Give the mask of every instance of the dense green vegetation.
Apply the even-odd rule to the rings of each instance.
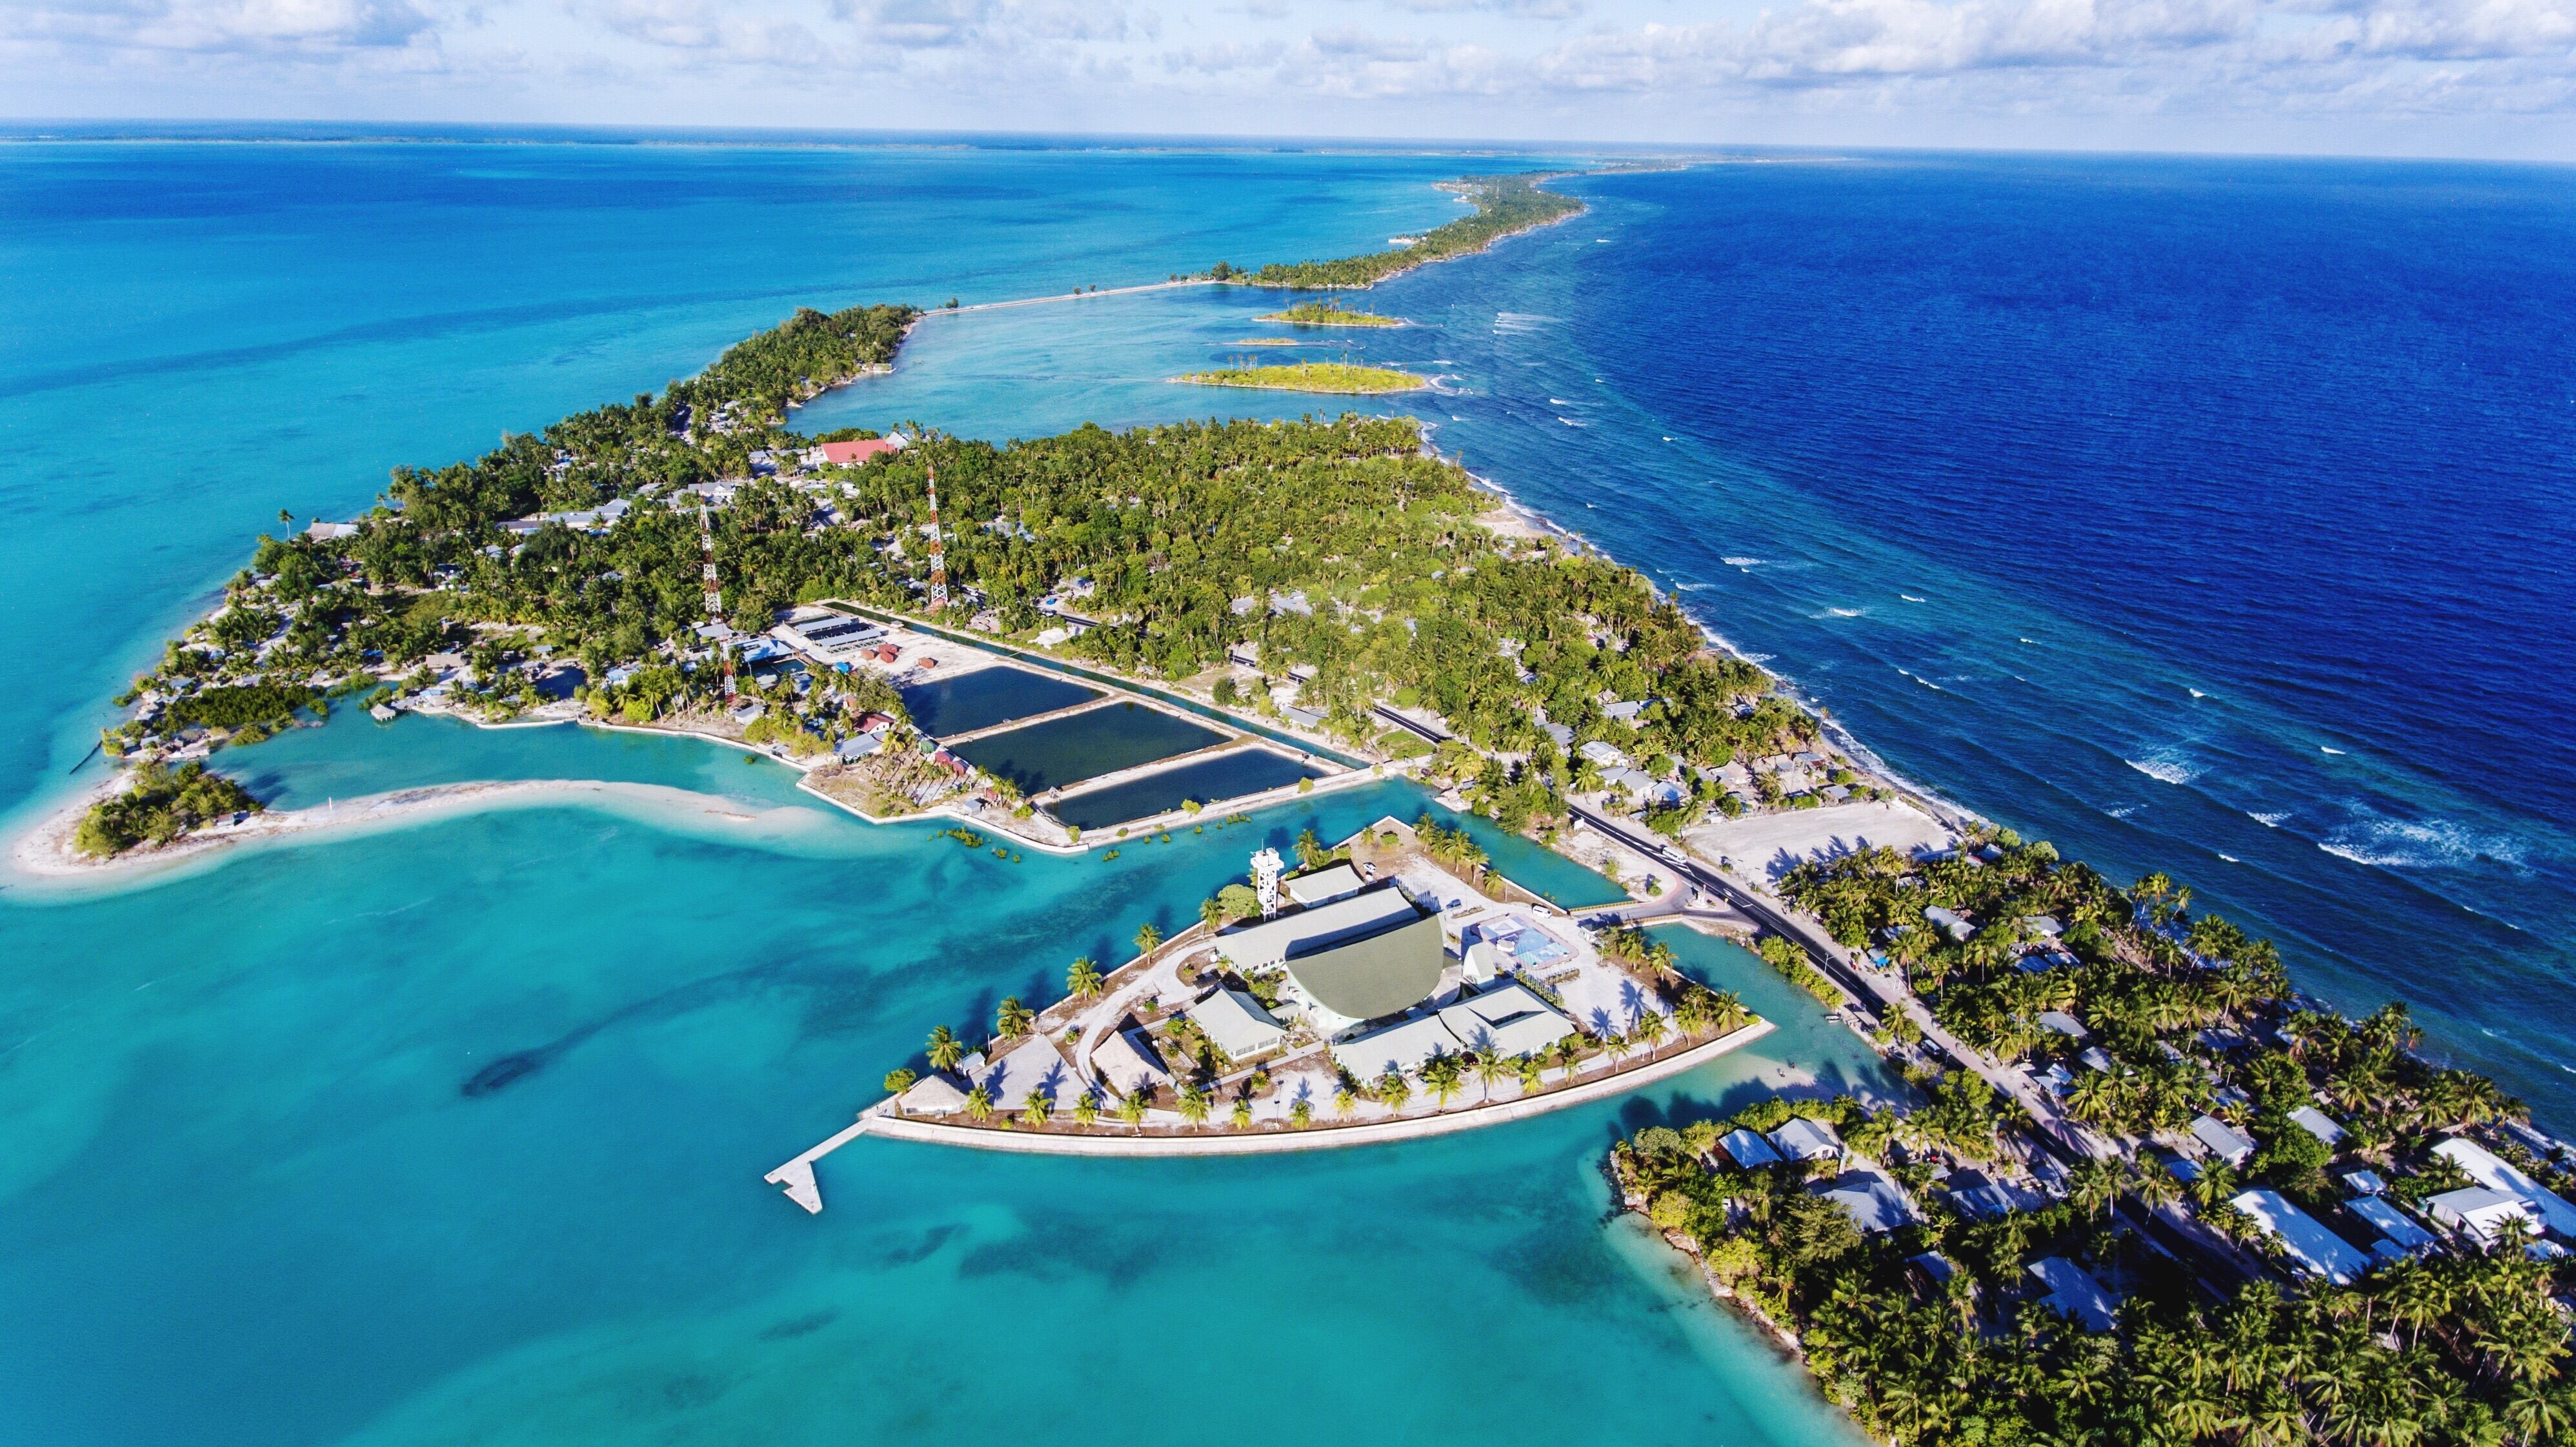
[[[1538,188],[1539,175],[1472,177],[1458,184],[1475,204],[1475,214],[1445,224],[1424,235],[1414,246],[1332,260],[1266,265],[1242,278],[1255,285],[1300,289],[1364,287],[1415,266],[1478,251],[1504,236],[1561,218],[1583,208],[1577,200]]]
[[[1379,394],[1415,390],[1427,385],[1424,379],[1398,370],[1339,362],[1310,362],[1223,369],[1182,375],[1176,381],[1193,384],[1337,394]]]
[[[1258,320],[1310,327],[1394,327],[1402,324],[1398,319],[1345,307],[1333,301],[1300,302],[1279,312],[1259,316]]]
[[[1868,1237],[1838,1205],[1808,1189],[1808,1167],[1710,1168],[1702,1154],[1725,1127],[1706,1122],[1684,1131],[1654,1127],[1613,1149],[1614,1173],[1659,1227],[1688,1241],[1735,1298],[1796,1335],[1819,1382],[1873,1434],[1899,1444],[2228,1443],[2259,1447],[2317,1442],[2373,1447],[2561,1442],[2576,1419],[2576,1393],[2562,1373],[2569,1331],[2554,1300],[2553,1269],[2513,1248],[2401,1262],[2352,1287],[2288,1291],[2262,1280],[2217,1301],[2106,1209],[2114,1194],[2171,1192],[2171,1180],[2085,1183],[2066,1201],[1977,1220],[1926,1192],[1923,1223]],[[2042,1258],[2065,1258],[2127,1295],[2112,1331],[2094,1333],[2050,1310],[2024,1269]],[[1808,1114],[1838,1114],[1854,1149],[1884,1155],[1901,1142],[1946,1146],[1915,1117],[1859,1117],[1847,1102]],[[1946,1282],[1919,1261],[1928,1252],[1954,1273]]]
[[[93,805],[76,830],[73,846],[81,853],[98,858],[107,858],[143,843],[165,844],[195,827],[237,813],[262,811],[264,807],[236,782],[206,770],[201,763],[191,762],[173,770],[152,762],[135,768],[125,788]]]

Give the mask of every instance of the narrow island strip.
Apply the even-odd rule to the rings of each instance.
[[[1400,319],[1345,307],[1334,301],[1317,301],[1297,304],[1281,311],[1259,316],[1257,320],[1306,327],[1338,327],[1375,328],[1398,327],[1404,324]]]
[[[1418,390],[1431,385],[1426,378],[1395,369],[1340,362],[1309,362],[1219,369],[1173,377],[1172,381],[1185,384],[1346,395],[1380,395]]]

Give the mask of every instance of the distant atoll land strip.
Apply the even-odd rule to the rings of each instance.
[[[1330,301],[1301,303],[1278,312],[1261,315],[1255,320],[1307,327],[1387,328],[1406,325],[1401,319],[1347,308]]]
[[[1194,385],[1290,391],[1340,395],[1380,395],[1424,389],[1432,384],[1427,378],[1390,368],[1335,362],[1304,362],[1261,366],[1224,368],[1176,376],[1172,382]]]

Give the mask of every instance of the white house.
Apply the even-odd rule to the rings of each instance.
[[[1251,996],[1239,990],[1219,989],[1188,1008],[1187,1014],[1222,1052],[1237,1061],[1275,1048],[1285,1042],[1287,1032],[1270,1012]]]
[[[2435,1221],[2467,1234],[2482,1245],[2493,1245],[2500,1239],[2508,1224],[2518,1222],[2531,1234],[2537,1234],[2543,1225],[2538,1213],[2523,1200],[2509,1192],[2478,1186],[2435,1195],[2423,1204]]]
[[[1782,1156],[1790,1160],[1839,1159],[1844,1153],[1843,1145],[1831,1127],[1807,1117],[1793,1116],[1783,1126],[1770,1133],[1769,1139]]]
[[[901,1109],[907,1114],[926,1115],[949,1115],[964,1110],[968,1096],[946,1077],[935,1073],[923,1078],[906,1090],[900,1098]]]
[[[2240,1193],[2230,1203],[2278,1243],[2286,1255],[2306,1273],[2327,1279],[2337,1285],[2349,1285],[2368,1271],[2371,1262],[2363,1253],[2275,1191],[2258,1188]]]
[[[2473,1181],[2484,1187],[2511,1195],[2527,1203],[2538,1222],[2560,1235],[2576,1239],[2576,1207],[2545,1187],[2523,1171],[2469,1139],[2454,1136],[2435,1145],[2434,1153],[2459,1165]]]
[[[1601,739],[1585,742],[1577,752],[1604,770],[1627,767],[1629,763],[1628,757],[1616,747]]]
[[[1948,933],[1953,940],[1964,941],[1974,933],[1974,926],[1961,915],[1945,907],[1935,906],[1924,909],[1924,919]]]

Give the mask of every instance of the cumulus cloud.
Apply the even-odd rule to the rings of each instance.
[[[1661,0],[1248,0],[1163,13],[1123,0],[0,0],[0,83],[20,92],[76,71],[114,78],[118,95],[147,95],[155,65],[255,96],[279,77],[404,75],[448,86],[468,114],[475,94],[529,94],[549,75],[668,119],[743,119],[734,100],[783,96],[775,108],[807,125],[1197,126],[1212,114],[1403,135],[1430,119],[1444,133],[1722,138],[1672,118],[1785,114],[2249,115],[2300,110],[2384,117],[2480,113],[2576,113],[2576,0],[1708,0],[1688,10]],[[649,98],[692,85],[692,105],[672,112]]]
[[[216,54],[289,52],[310,54],[405,46],[432,29],[431,18],[405,0],[135,0],[97,5],[21,3],[0,4],[0,39],[47,42],[75,48]]]

